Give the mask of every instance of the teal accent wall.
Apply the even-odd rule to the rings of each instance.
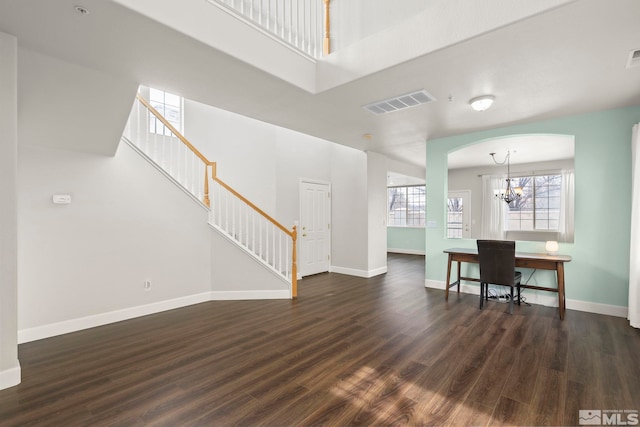
[[[445,282],[447,258],[442,250],[453,247],[475,247],[475,240],[445,239],[445,196],[447,192],[447,152],[487,139],[520,134],[549,133],[575,135],[575,243],[560,243],[560,253],[571,255],[574,259],[565,267],[566,297],[574,300],[619,306],[628,306],[629,260],[631,204],[631,141],[633,125],[640,122],[640,106],[610,110],[482,131],[427,141],[426,150],[427,221],[436,221],[436,228],[426,228],[426,280]],[[549,271],[537,271],[529,284],[555,285],[555,276]],[[516,250],[527,252],[544,252],[544,242],[517,242]],[[531,272],[524,270],[525,280]]]
[[[387,249],[396,249],[405,250],[411,253],[425,253],[425,228],[405,227],[387,227]]]

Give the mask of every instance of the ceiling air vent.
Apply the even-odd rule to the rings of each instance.
[[[633,67],[640,66],[640,49],[636,50],[634,50],[630,52],[626,67],[629,68]]]
[[[381,101],[378,101],[361,107],[366,110],[377,115],[380,115],[404,109],[418,105],[427,103],[435,100],[435,98],[424,89],[403,95],[402,95]]]

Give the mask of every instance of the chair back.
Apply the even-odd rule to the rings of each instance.
[[[487,240],[478,240],[477,244],[479,261],[480,277],[481,282],[499,285],[511,286],[515,286],[515,241]]]

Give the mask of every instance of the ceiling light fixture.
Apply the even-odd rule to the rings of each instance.
[[[471,99],[469,102],[472,108],[476,111],[484,111],[488,109],[493,103],[496,97],[492,95],[484,95]]]

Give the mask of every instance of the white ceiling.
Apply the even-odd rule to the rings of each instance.
[[[509,162],[513,165],[518,164],[535,163],[558,160],[573,159],[575,150],[574,137],[570,135],[519,135],[509,137],[489,139],[449,153],[448,158],[448,168],[453,169],[496,165],[489,153],[495,153],[495,161],[501,163],[505,161],[508,152],[510,157]]]
[[[92,12],[87,16],[79,16],[72,9],[79,0],[1,0],[0,5],[0,31],[16,35],[20,48],[31,50],[145,85],[163,88],[204,103],[359,149],[375,151],[412,164],[425,166],[425,142],[430,139],[568,115],[640,104],[640,67],[625,69],[629,51],[640,48],[640,0],[579,0],[354,80],[317,94],[308,92],[110,1],[85,0],[80,3]],[[435,102],[377,117],[363,110],[362,105],[423,88],[438,98]],[[495,94],[496,101],[491,109],[480,113],[470,110],[468,99],[486,93]],[[362,134],[372,134],[369,141]]]

